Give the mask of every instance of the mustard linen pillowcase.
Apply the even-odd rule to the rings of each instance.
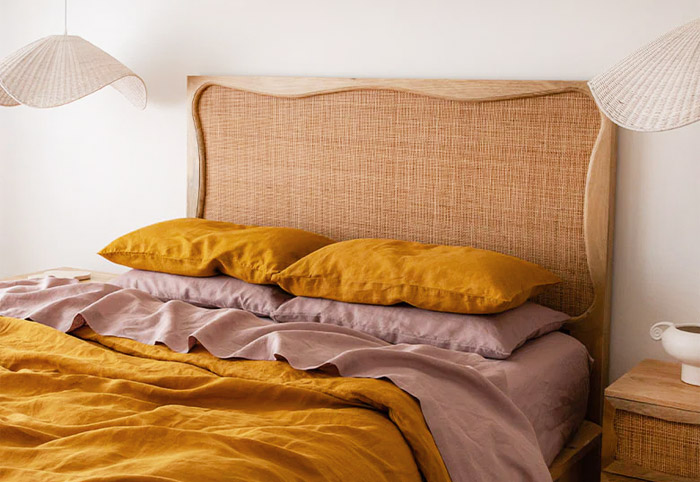
[[[301,259],[272,278],[278,285],[294,295],[377,305],[388,305],[405,302],[416,307],[434,311],[473,314],[498,313],[521,305],[542,287],[561,281],[556,275],[533,263],[495,252],[468,247],[433,245],[385,239],[356,239],[328,245]]]
[[[330,238],[298,229],[277,227],[250,226],[193,218],[183,218],[158,223],[137,230],[116,239],[97,254],[115,263],[133,268],[179,275],[203,277],[223,273],[250,283],[263,284],[272,284],[272,276],[308,254],[333,242]]]

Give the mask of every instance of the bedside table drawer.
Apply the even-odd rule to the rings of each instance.
[[[605,473],[622,475],[647,481],[670,482],[700,482],[700,413],[612,398],[606,398],[605,408],[603,454],[603,468]]]
[[[700,425],[675,422],[623,410],[616,410],[614,421],[614,429],[617,441],[615,453],[615,459],[624,462],[632,463],[642,468],[687,478],[700,480]]]

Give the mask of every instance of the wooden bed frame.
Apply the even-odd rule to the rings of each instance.
[[[603,391],[608,381],[611,257],[615,175],[616,130],[614,124],[599,111],[584,81],[543,81],[241,77],[188,77],[189,118],[188,135],[188,216],[252,224],[282,225],[311,230],[334,238],[383,237],[446,244],[468,245],[505,252],[537,263],[557,273],[564,281],[556,290],[539,297],[537,301],[573,315],[565,330],[585,344],[593,358],[587,420],[549,468],[554,480],[593,480],[598,477]]]

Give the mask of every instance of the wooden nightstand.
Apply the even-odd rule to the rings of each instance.
[[[641,480],[663,482],[700,482],[700,387],[685,384],[680,379],[680,364],[650,360],[644,360],[605,390],[602,461],[603,481],[636,481]]]
[[[61,267],[59,268],[52,268],[36,272],[13,276],[2,279],[4,281],[26,279],[30,276],[35,274],[39,274],[49,270],[78,271],[90,271],[91,275],[90,279],[84,282],[102,282],[106,283],[115,278],[119,274],[110,273],[88,270],[84,270],[75,268],[65,267]]]

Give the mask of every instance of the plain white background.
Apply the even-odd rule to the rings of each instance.
[[[69,33],[83,36],[130,67],[147,82],[150,103],[144,112],[136,110],[115,91],[107,89],[67,106],[54,109],[0,108],[0,276],[65,265],[111,271],[120,270],[93,254],[115,237],[149,223],[186,215],[186,76],[197,74],[534,79],[589,79],[631,51],[673,27],[700,16],[700,0],[509,0],[475,1],[357,0],[353,1],[213,0],[70,0],[69,5]],[[620,131],[611,355],[613,380],[644,357],[664,358],[662,349],[648,338],[648,327],[659,319],[680,322],[700,321],[700,123],[673,132],[645,134]],[[36,39],[63,31],[63,0],[0,0],[0,58]]]

